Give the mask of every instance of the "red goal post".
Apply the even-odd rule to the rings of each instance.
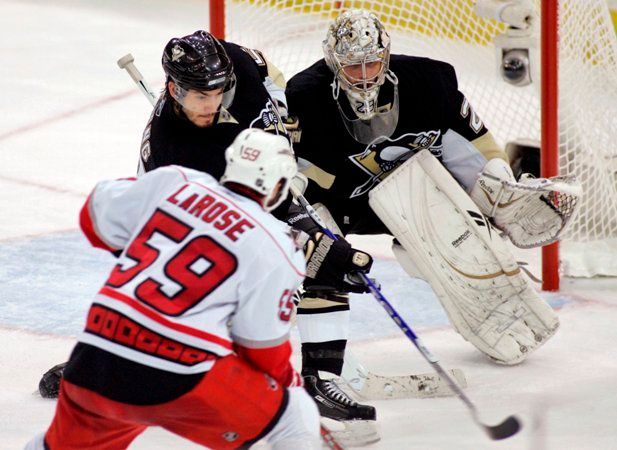
[[[541,14],[541,142],[541,176],[546,178],[559,175],[558,85],[559,81],[558,68],[558,0],[543,0]],[[560,281],[559,270],[559,242],[542,247],[542,289],[550,291],[559,290]]]
[[[617,249],[617,43],[606,0],[532,0],[534,27],[529,47],[532,83],[527,86],[511,86],[500,78],[498,66],[500,48],[496,43],[508,30],[508,25],[488,17],[479,17],[474,10],[474,0],[359,0],[343,1],[321,0],[210,0],[210,30],[218,37],[261,50],[288,78],[321,57],[321,43],[329,22],[344,9],[363,7],[376,13],[385,24],[393,39],[393,52],[419,55],[447,61],[456,68],[461,88],[501,145],[520,140],[536,142],[541,149],[541,176],[576,175],[583,185],[584,193],[579,213],[563,236],[561,247],[556,244],[542,248],[543,290],[558,290],[561,274],[576,276],[617,275],[617,258],[612,256]]]

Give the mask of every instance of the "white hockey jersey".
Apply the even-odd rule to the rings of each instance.
[[[287,341],[293,304],[292,297],[304,277],[304,256],[295,244],[288,226],[263,211],[257,203],[221,187],[215,179],[204,173],[176,166],[168,166],[147,173],[139,178],[99,182],[91,193],[80,215],[80,225],[93,246],[113,251],[121,250],[121,254],[106,283],[96,296],[89,312],[86,326],[78,340],[136,362],[175,373],[188,374],[204,372],[211,368],[217,357],[232,353],[233,343],[249,348],[270,348]]]

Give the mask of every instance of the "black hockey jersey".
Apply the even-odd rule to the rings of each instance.
[[[225,150],[240,131],[249,127],[255,127],[285,133],[278,113],[263,83],[268,73],[266,61],[258,51],[244,48],[229,42],[221,41],[233,64],[236,77],[236,91],[232,105],[226,110],[222,110],[215,119],[215,124],[207,128],[200,128],[194,125],[182,114],[178,115],[174,111],[174,106],[167,91],[163,94],[154,109],[149,122],[144,132],[140,153],[141,157],[139,173],[146,172],[162,166],[174,164],[206,172],[218,179],[222,176],[225,168]]]
[[[325,203],[354,204],[368,210],[367,193],[396,168],[415,153],[423,149],[428,149],[441,160],[443,135],[451,129],[472,143],[487,134],[487,130],[464,96],[458,89],[456,75],[453,67],[446,63],[425,58],[402,55],[391,55],[390,68],[398,78],[400,106],[398,124],[390,138],[380,143],[369,145],[359,143],[348,133],[332,94],[333,74],[322,59],[289,80],[286,91],[289,113],[299,118],[301,131],[298,142],[294,145],[296,155],[314,165],[304,172],[315,182],[310,185],[306,195],[311,202],[321,201]],[[379,107],[391,100],[393,88],[391,83],[386,81],[379,94]],[[345,94],[341,91],[338,101],[347,102]]]

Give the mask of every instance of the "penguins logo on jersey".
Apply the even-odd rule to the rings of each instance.
[[[274,105],[272,101],[268,100],[264,108],[260,112],[258,116],[251,122],[250,127],[251,128],[255,127],[260,121],[263,127],[257,126],[258,128],[262,128],[266,131],[274,131],[278,134],[286,134],[285,128],[282,120],[278,110]]]
[[[440,158],[442,154],[441,134],[440,130],[432,130],[419,133],[407,133],[395,139],[387,139],[381,142],[368,145],[362,153],[349,156],[349,160],[369,175],[369,179],[361,185],[355,188],[351,194],[350,199],[364,194],[386,177],[391,172],[417,152],[428,148],[435,157]]]

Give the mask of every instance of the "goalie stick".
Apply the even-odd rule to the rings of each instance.
[[[352,352],[347,349],[341,377],[347,387],[358,397],[368,400],[378,400],[408,398],[429,398],[455,395],[445,380],[435,373],[424,373],[398,376],[394,375],[390,376],[379,375],[371,372],[359,362]],[[460,387],[467,388],[467,381],[461,369],[451,369],[447,371],[456,379]]]
[[[343,367],[342,377],[346,384],[354,393],[367,400],[375,400],[399,398],[419,398],[454,395],[448,387],[448,383],[439,374],[415,374],[403,376],[383,376],[372,373],[355,358],[351,352],[347,351],[348,356]],[[152,106],[156,105],[158,98],[135,65],[133,56],[130,52],[117,61],[119,68],[126,70],[129,75]],[[458,369],[453,369],[450,373],[458,380],[462,388],[467,386],[463,372]]]
[[[438,359],[432,354],[415,333],[407,324],[368,276],[363,273],[359,273],[362,280],[369,289],[375,298],[381,305],[392,319],[419,351],[425,359],[448,384],[450,388],[463,403],[467,406],[471,413],[474,422],[484,430],[491,439],[498,440],[509,438],[518,432],[521,428],[521,424],[518,418],[512,415],[507,417],[504,421],[496,425],[487,425],[481,421],[476,407],[466,395],[450,375],[441,366]],[[291,186],[292,193],[316,223],[323,229],[324,233],[334,240],[338,239],[325,225],[314,209],[303,196],[303,195]]]

